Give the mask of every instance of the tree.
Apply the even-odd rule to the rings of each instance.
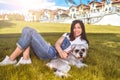
[[[76,5],[76,2],[73,0],[65,0],[67,4],[68,3],[71,3]],[[87,3],[91,1],[92,0],[86,0],[87,2]],[[82,0],[80,0],[80,4],[82,4]]]
[[[80,3],[81,5],[83,1],[86,1],[88,3],[92,1],[98,2],[100,0],[80,0]],[[65,0],[66,3],[71,3],[76,5],[76,4],[75,0]],[[101,0],[101,1],[102,1],[103,0]]]
[[[77,3],[73,0],[65,0],[66,3],[70,3],[75,4]]]

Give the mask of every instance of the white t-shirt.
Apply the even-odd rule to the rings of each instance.
[[[78,36],[75,40],[69,42],[72,44],[66,49],[63,51],[70,51],[72,49],[72,45],[78,45],[81,44],[79,45],[83,44],[88,50],[88,44],[86,40],[81,40],[80,37],[82,36]],[[65,33],[61,36],[67,37],[68,40],[70,40],[68,33]]]

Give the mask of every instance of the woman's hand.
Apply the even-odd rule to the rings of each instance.
[[[63,59],[67,58],[68,54],[67,51],[62,50],[61,45],[65,37],[63,36],[62,36],[56,41],[55,46],[55,47],[61,58],[65,58]]]
[[[65,59],[66,58],[68,57],[68,53],[62,50],[59,54],[61,58]]]

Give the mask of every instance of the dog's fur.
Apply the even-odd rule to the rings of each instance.
[[[54,70],[54,74],[59,77],[65,77],[69,76],[68,72],[70,69],[71,68],[70,65],[74,65],[79,68],[84,67],[88,66],[87,65],[81,62],[83,61],[79,60],[82,58],[85,58],[87,54],[87,48],[83,45],[74,45],[73,47],[72,45],[72,50],[69,54],[67,58],[68,59],[57,58],[52,60],[46,64],[48,67]]]

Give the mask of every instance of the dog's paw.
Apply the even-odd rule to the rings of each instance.
[[[55,74],[55,76],[63,78],[66,77],[71,76],[67,73],[65,73],[61,71],[57,71],[53,73]]]
[[[88,67],[88,65],[87,64],[83,64],[83,67]]]
[[[49,63],[48,63],[45,65],[51,69],[54,67]]]
[[[75,65],[79,68],[83,67],[87,67],[89,66],[83,63],[79,63],[81,64],[77,64]]]

